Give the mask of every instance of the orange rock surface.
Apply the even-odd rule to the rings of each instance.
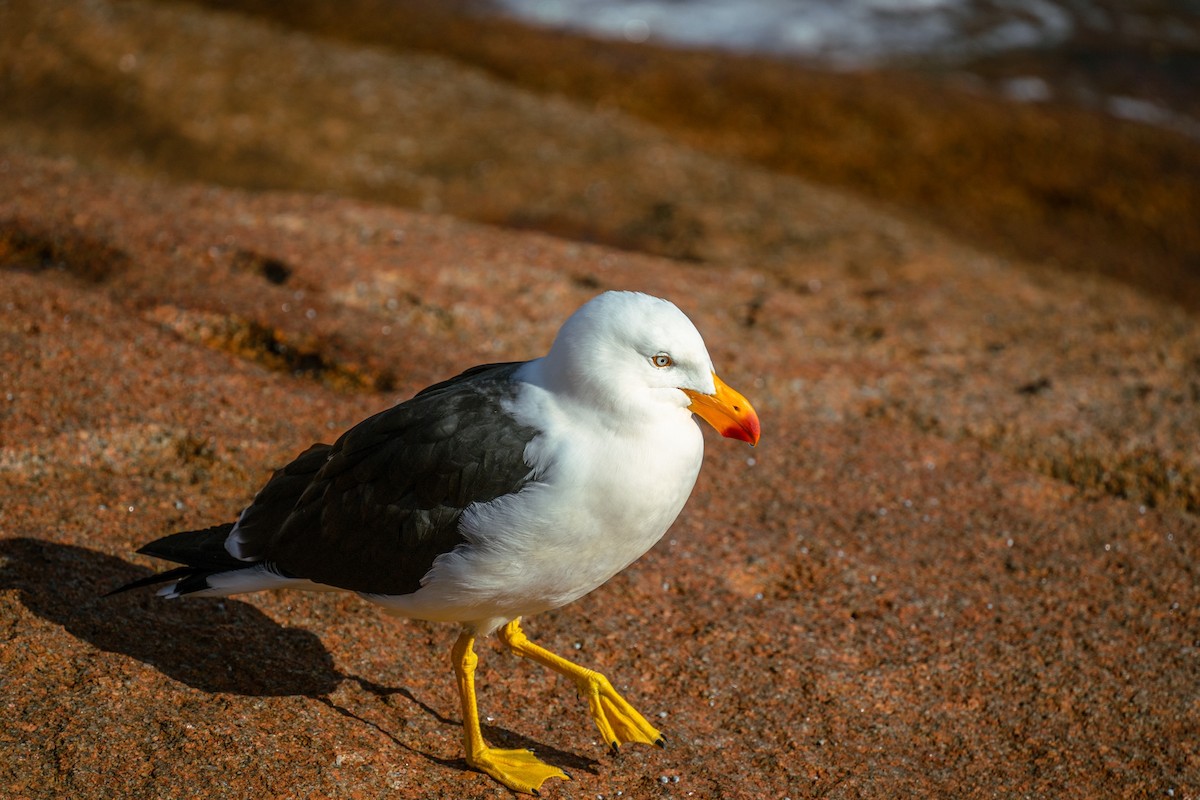
[[[165,602],[146,592],[103,598],[104,592],[160,566],[132,550],[160,534],[233,518],[273,469],[307,446],[469,364],[540,355],[566,314],[603,288],[639,289],[674,299],[699,325],[721,374],[756,404],[765,433],[754,451],[711,437],[706,466],[684,515],[653,552],[579,603],[526,621],[531,637],[599,669],[667,734],[668,747],[607,754],[572,686],[485,643],[479,676],[486,735],[498,746],[531,748],[575,777],[542,793],[562,797],[1196,797],[1200,789],[1200,330],[1194,314],[1132,284],[1023,262],[787,173],[701,151],[622,112],[534,93],[439,56],[360,45],[184,4],[58,2],[0,6],[7,112],[0,131],[0,797],[499,797],[507,791],[464,766],[449,655],[454,629],[393,619],[346,595],[281,594]]]

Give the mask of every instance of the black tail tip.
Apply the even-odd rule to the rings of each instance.
[[[187,577],[196,571],[190,567],[179,567],[168,571],[143,577],[120,586],[102,595],[102,597],[106,598],[136,589],[159,584]]]

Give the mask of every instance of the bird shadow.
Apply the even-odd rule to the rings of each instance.
[[[119,653],[150,665],[166,676],[204,692],[253,696],[324,695],[335,690],[344,677],[336,668],[331,654],[314,634],[302,629],[282,626],[248,603],[221,598],[198,598],[183,602],[165,602],[150,592],[134,592],[112,597],[102,596],[122,582],[148,575],[147,571],[118,558],[80,547],[30,538],[0,540],[0,589],[18,589],[20,600],[29,611],[105,651]]]
[[[379,725],[332,700],[330,696],[343,681],[351,681],[370,694],[382,699],[397,694],[447,726],[461,723],[446,717],[404,688],[384,686],[338,669],[330,652],[316,635],[304,629],[282,626],[250,604],[226,598],[190,598],[185,602],[167,602],[150,592],[135,592],[109,597],[103,595],[123,583],[149,575],[148,571],[115,557],[81,547],[25,537],[0,540],[0,590],[16,590],[21,603],[33,613],[102,650],[127,656],[150,666],[166,676],[201,691],[248,696],[303,696],[315,699],[344,716],[371,726],[401,747],[432,762],[454,768],[469,769],[464,759],[445,759],[416,749]],[[599,762],[544,745],[497,726],[487,726],[489,737],[515,746],[535,749],[566,767],[595,772]]]

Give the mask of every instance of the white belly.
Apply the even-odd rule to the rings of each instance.
[[[400,597],[369,597],[399,614],[417,618],[468,623],[484,634],[512,619],[567,604],[598,587],[650,549],[673,523],[691,492],[701,464],[703,443],[700,431],[688,413],[682,413],[649,430],[633,431],[622,437],[588,438],[577,431],[559,441],[539,441],[532,463],[542,462],[540,478],[516,493],[467,509],[461,523],[466,543],[437,559],[418,592]]]

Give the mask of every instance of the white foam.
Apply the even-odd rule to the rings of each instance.
[[[735,3],[724,0],[675,0],[497,0],[498,5],[513,15],[535,24],[581,31],[604,37],[641,41],[647,38],[679,45],[722,48],[816,58],[837,65],[853,66],[897,57],[931,54],[955,56],[984,54],[1014,48],[1053,45],[1073,33],[1073,16],[1052,0],[1002,0],[985,4],[965,0],[743,0]]]

